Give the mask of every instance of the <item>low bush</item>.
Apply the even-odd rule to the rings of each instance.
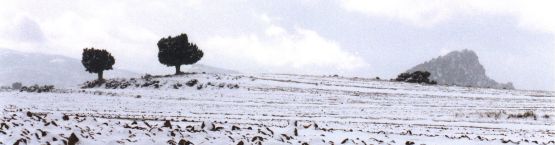
[[[527,111],[523,113],[509,114],[508,118],[534,118],[535,120],[537,119],[537,115],[532,111]]]
[[[12,84],[12,89],[17,90],[19,90],[23,87],[21,82],[15,82],[13,83]]]
[[[182,85],[181,83],[177,83],[172,85],[174,89],[178,89],[183,86]]]
[[[110,89],[116,89],[121,88],[119,89],[124,89],[131,85],[131,83],[130,82],[125,80],[125,79],[121,80],[109,80],[105,82],[105,88]]]
[[[437,84],[437,82],[429,79],[430,75],[431,75],[429,72],[425,71],[414,71],[416,72],[408,73],[403,73],[399,74],[395,81],[405,82],[414,83],[418,83],[433,84]]]
[[[104,81],[95,80],[93,81],[88,81],[84,83],[81,87],[82,89],[89,88],[93,88],[101,86],[104,82]]]
[[[141,76],[142,79],[146,80],[150,80],[154,77],[150,74],[146,74],[143,76]]]
[[[192,79],[187,82],[186,83],[187,86],[192,87],[198,83],[198,80],[196,79]]]
[[[239,85],[237,84],[227,84],[227,87],[230,89],[238,89],[239,87]]]
[[[41,86],[34,84],[36,85],[30,86],[25,86],[21,87],[20,92],[35,92],[39,93],[46,92],[52,92],[54,90],[54,86],[52,85],[45,85]]]

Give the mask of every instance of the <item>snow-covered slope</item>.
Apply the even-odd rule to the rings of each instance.
[[[238,71],[226,69],[215,67],[207,65],[201,64],[193,64],[193,65],[188,68],[187,68],[187,72],[198,72],[202,73],[203,72],[207,73],[222,74],[234,74],[239,73]],[[188,66],[183,65],[186,67],[188,67]]]
[[[491,79],[486,75],[486,71],[482,65],[480,64],[479,59],[475,52],[470,50],[465,49],[461,51],[454,51],[447,54],[415,66],[406,72],[423,71],[427,71],[431,73],[431,79],[436,81],[440,84],[448,85],[469,86],[473,87],[496,88],[514,89],[513,85],[510,82],[506,84],[499,83]]]
[[[95,79],[96,75],[86,72],[80,61],[76,59],[58,55],[54,55],[35,53],[28,53],[7,49],[0,49],[0,85],[9,85],[14,82],[21,82],[25,85],[40,84],[50,84],[58,86],[74,86],[89,80]],[[134,73],[129,71],[118,69],[105,71],[105,75],[107,78],[120,77],[127,77],[138,76]]]
[[[555,144],[555,93],[542,91],[508,90],[446,86],[433,86],[375,80],[371,79],[304,75],[291,75],[259,74],[255,75],[199,73],[166,77],[158,76],[144,78],[122,79],[109,81],[109,85],[88,89],[69,88],[56,90],[50,93],[30,93],[4,90],[0,90],[0,123],[7,124],[0,127],[0,144],[12,145],[19,140],[23,140],[30,144],[63,144],[73,133],[79,140],[78,145],[141,145],[164,144],[173,145],[190,142],[196,145],[254,145],[258,144],[271,145],[334,145],[395,144],[458,145]]]

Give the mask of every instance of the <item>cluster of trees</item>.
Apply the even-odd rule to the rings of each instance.
[[[174,67],[176,68],[175,74],[183,74],[180,70],[181,65],[188,65],[193,64],[199,61],[204,55],[203,51],[199,49],[197,45],[189,42],[187,34],[183,33],[175,37],[168,36],[167,38],[162,38],[158,41],[157,45],[159,50],[158,57],[159,62],[167,66]],[[113,69],[112,67],[115,63],[114,57],[107,51],[103,49],[85,48],[82,55],[82,63],[88,73],[98,73],[98,81],[103,81],[103,71]]]
[[[427,71],[414,71],[416,72],[408,73],[403,73],[399,74],[395,81],[399,81],[413,83],[418,83],[433,84],[437,84],[437,82],[428,78],[432,75]]]

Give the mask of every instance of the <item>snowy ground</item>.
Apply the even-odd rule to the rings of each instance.
[[[128,86],[124,89],[107,89],[103,87],[90,89],[68,88],[49,93],[29,93],[5,90],[0,91],[0,106],[2,110],[0,121],[0,145],[25,144],[72,144],[69,138],[73,133],[78,140],[77,144],[107,144],[138,144],[142,145],[163,144],[246,144],[308,144],[312,145],[325,144],[412,144],[464,144],[481,145],[504,144],[555,144],[555,92],[484,89],[458,87],[430,86],[375,80],[363,78],[351,78],[324,76],[259,74],[254,75],[232,74],[195,74],[170,77],[154,78],[148,81],[143,79],[127,80]],[[198,79],[198,83],[192,86],[186,84],[193,79]]]

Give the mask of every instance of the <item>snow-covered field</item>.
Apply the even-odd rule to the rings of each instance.
[[[32,93],[4,90],[0,91],[0,106],[2,110],[0,122],[0,145],[24,144],[39,145],[73,144],[77,138],[77,144],[86,145],[138,144],[142,145],[167,144],[213,144],[217,145],[256,144],[272,145],[277,144],[307,144],[311,145],[328,144],[400,144],[453,145],[462,144],[481,145],[504,144],[555,144],[555,92],[540,91],[504,90],[421,85],[357,78],[303,75],[257,74],[253,75],[237,74],[191,74],[179,76],[126,80],[127,84],[114,85],[118,89],[106,89],[104,86],[90,89],[69,88],[56,90],[49,93]],[[191,83],[191,79],[197,79],[198,83]]]

